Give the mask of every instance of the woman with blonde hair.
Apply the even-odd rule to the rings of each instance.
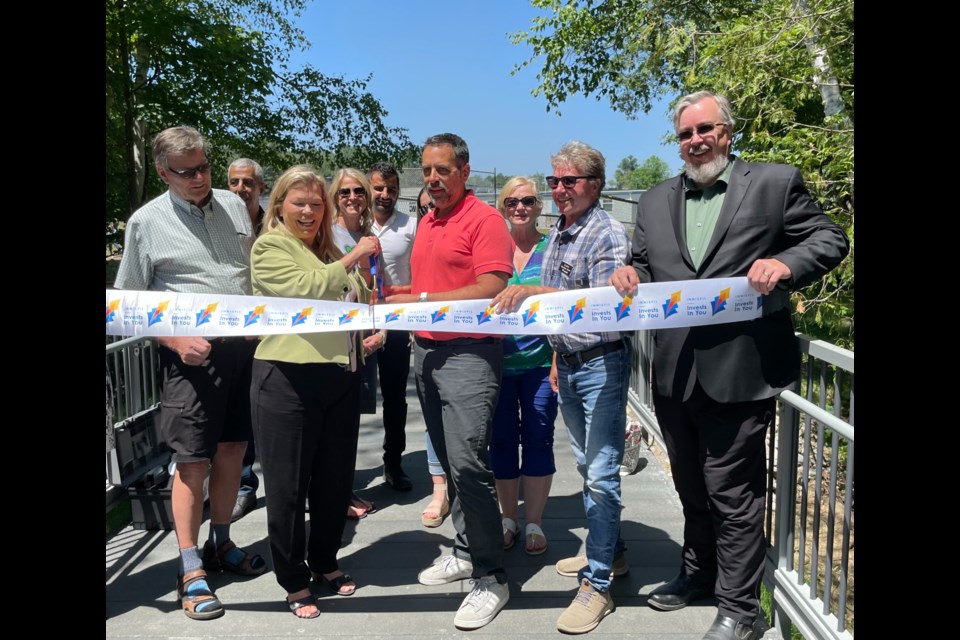
[[[489,457],[503,517],[504,548],[512,548],[519,536],[519,498],[522,478],[525,517],[524,546],[527,554],[538,555],[546,552],[547,542],[540,524],[555,471],[553,451],[554,427],[558,407],[556,375],[552,349],[543,335],[515,335],[504,337],[504,370],[499,400],[494,414]],[[548,237],[538,232],[536,224],[543,207],[533,180],[515,176],[505,184],[498,198],[498,208],[508,223],[515,245],[514,272],[507,284],[539,285],[541,265]]]
[[[265,481],[269,541],[277,582],[285,589],[290,610],[301,619],[319,616],[316,599],[309,590],[310,580],[323,581],[337,595],[351,595],[357,587],[352,578],[339,568],[337,560],[352,486],[359,429],[359,353],[346,332],[322,332],[263,336],[255,354],[251,390],[252,421]],[[379,241],[365,236],[346,254],[335,245],[324,179],[307,165],[290,167],[275,183],[265,214],[264,229],[251,249],[251,281],[254,295],[337,301],[346,295],[362,301],[369,300],[369,272],[363,270],[370,256],[379,254]],[[305,535],[305,504],[310,498],[310,536]]]
[[[365,174],[354,168],[341,168],[334,175],[330,184],[329,201],[332,217],[334,242],[345,254],[359,243],[362,238],[371,236],[374,219],[372,205],[373,201],[371,185]],[[361,371],[361,413],[376,413],[376,396],[378,384],[378,373],[377,352],[385,346],[388,333],[382,329],[378,332],[372,332],[363,338],[362,344],[365,361]],[[376,505],[353,492],[346,516],[353,519],[360,519],[376,511]],[[375,292],[382,297],[382,291]],[[367,269],[372,265],[366,264]]]

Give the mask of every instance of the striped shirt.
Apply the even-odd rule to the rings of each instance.
[[[255,238],[245,203],[236,195],[226,190],[212,189],[212,198],[202,210],[168,191],[142,206],[129,219],[126,227],[124,253],[115,282],[115,288],[129,290],[146,290],[206,294],[251,295],[250,251]]]
[[[546,336],[533,334],[505,335],[503,339],[504,357],[504,375],[515,374],[540,367],[551,367],[553,352],[548,343]],[[544,253],[547,246],[548,238],[543,235],[536,245],[521,273],[514,270],[513,275],[507,282],[508,286],[512,284],[529,285],[541,285],[541,272]]]
[[[616,269],[627,264],[631,253],[631,243],[622,224],[613,218],[595,202],[587,211],[568,227],[564,228],[566,217],[562,215],[551,230],[543,263],[542,282],[544,286],[565,290],[608,286],[608,279]],[[591,348],[605,342],[616,341],[627,334],[623,332],[598,332],[549,335],[548,340],[552,348],[559,354],[569,354]]]

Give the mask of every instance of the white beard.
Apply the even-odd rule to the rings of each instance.
[[[685,172],[687,176],[697,184],[712,184],[715,180],[723,171],[729,163],[729,156],[725,155],[719,155],[705,165],[693,166],[689,162],[685,162]]]

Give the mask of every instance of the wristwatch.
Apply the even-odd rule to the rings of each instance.
[[[421,292],[419,295],[419,302],[427,302],[428,300],[428,293],[426,292]]]

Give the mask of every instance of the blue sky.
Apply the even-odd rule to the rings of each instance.
[[[561,116],[546,110],[546,100],[531,95],[539,68],[528,67],[511,77],[512,68],[530,57],[529,47],[511,44],[507,34],[527,29],[537,11],[523,0],[484,0],[473,2],[425,0],[355,0],[335,3],[322,0],[309,4],[299,23],[312,45],[308,52],[294,52],[293,63],[309,62],[326,74],[340,74],[347,78],[363,78],[373,73],[368,88],[389,113],[387,124],[406,128],[410,139],[418,145],[429,135],[449,131],[464,137],[470,149],[472,170],[517,175],[550,172],[549,158],[563,143],[577,138],[599,149],[606,157],[608,181],[623,158],[632,154],[641,162],[652,154],[661,157],[674,172],[681,164],[674,146],[660,143],[670,127],[666,101],[633,121],[611,110],[607,102],[578,96],[560,106]]]

